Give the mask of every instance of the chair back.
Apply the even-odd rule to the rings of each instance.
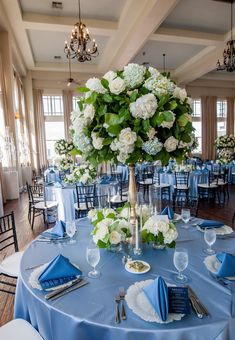
[[[2,251],[4,249],[14,245],[14,246],[16,253],[19,249],[18,250],[18,245],[16,231],[15,225],[14,212],[12,211],[11,213],[0,217],[0,251]]]
[[[188,186],[189,176],[189,172],[185,172],[181,171],[180,172],[176,171],[175,174],[175,180],[176,186],[181,186],[183,185]]]
[[[214,185],[218,185],[218,174],[212,171],[208,171],[208,184],[209,186]]]
[[[80,203],[86,203],[89,198],[90,203],[92,199],[94,200],[96,189],[95,185],[77,185],[76,183],[76,193],[78,205],[78,207]]]
[[[35,203],[35,198],[39,198],[43,199],[44,196],[43,191],[43,185],[37,184],[33,185],[29,185],[27,182],[26,184],[28,196],[29,201],[33,204]]]
[[[199,204],[198,197],[189,195],[186,199],[186,197],[174,196],[173,199],[173,208],[174,212],[179,214],[181,213],[181,209],[186,208],[186,209],[190,209],[190,213],[192,217],[193,216],[197,217],[198,213]]]

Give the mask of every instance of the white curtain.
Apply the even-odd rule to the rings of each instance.
[[[36,126],[36,135],[37,143],[38,163],[40,168],[41,168],[47,165],[46,143],[45,134],[45,124],[43,106],[43,101],[42,99],[43,91],[39,89],[34,89],[33,92],[34,109]]]
[[[68,140],[70,139],[69,128],[71,124],[71,121],[70,116],[73,109],[73,101],[72,103],[73,97],[73,91],[69,90],[63,90],[63,99],[64,117],[64,125],[65,135],[65,139]]]

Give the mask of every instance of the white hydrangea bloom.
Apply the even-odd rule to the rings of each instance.
[[[133,64],[135,63],[131,63],[126,66],[124,66],[123,76],[127,87],[131,89],[134,88],[142,83],[144,79],[144,75],[146,71],[146,69],[143,65]]]
[[[115,230],[114,230],[110,233],[109,240],[111,244],[119,244],[121,242],[122,238],[121,239],[121,234],[119,233]]]
[[[103,94],[107,92],[107,91],[102,85],[100,79],[94,77],[89,79],[88,80],[86,83],[86,87],[90,89],[91,91],[95,91],[95,92]]]
[[[98,136],[94,133],[92,133],[92,143],[95,149],[100,150],[103,148],[103,144],[104,138],[100,137],[96,137]]]
[[[124,153],[120,152],[117,156],[117,160],[122,163],[125,163],[129,156],[129,154],[128,153]]]
[[[110,145],[111,150],[113,151],[117,151],[119,147],[119,142],[117,138],[115,138]]]
[[[84,116],[84,118],[85,118],[88,123],[89,121],[89,123],[93,121],[95,113],[95,109],[93,105],[91,104],[87,104],[89,105],[86,105],[83,112]]]
[[[171,152],[177,149],[178,144],[178,140],[174,137],[172,136],[170,137],[165,141],[164,146],[165,147],[167,152]]]
[[[156,69],[150,66],[148,69],[149,73],[150,71],[151,77],[156,78],[160,76],[161,75],[159,71]]]
[[[117,77],[109,83],[109,88],[111,93],[118,95],[119,94],[125,90],[125,83],[123,79],[119,77]]]
[[[158,105],[157,103],[157,99],[156,98],[153,94],[149,93],[140,97],[134,102],[130,104],[130,110],[133,117],[138,118],[147,119],[153,117],[153,115],[154,115]]]
[[[165,244],[169,244],[173,242],[173,241],[177,239],[178,235],[178,233],[176,229],[177,228],[170,228],[167,233],[164,234],[164,242]]]

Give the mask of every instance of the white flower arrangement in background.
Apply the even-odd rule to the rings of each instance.
[[[177,87],[173,81],[161,74],[155,68],[131,63],[126,66],[121,70],[115,71],[108,71],[101,79],[91,78],[86,83],[86,87],[80,88],[84,95],[78,98],[78,109],[71,114],[73,140],[77,149],[85,160],[96,166],[102,162],[111,160],[128,164],[137,162],[161,160],[162,164],[166,165],[171,157],[180,162],[183,160],[192,140],[191,136],[193,131],[191,115],[192,111],[190,99],[185,90]]]
[[[96,178],[97,174],[97,169],[91,165],[86,163],[78,166],[74,167],[73,171],[65,176],[64,181],[66,183],[77,183],[79,182],[83,184],[89,184],[93,183]]]
[[[174,224],[168,220],[167,216],[162,216],[154,215],[147,220],[143,227],[142,232],[142,237],[143,241],[156,243],[160,245],[166,245],[166,246],[171,248],[175,247],[175,241],[178,237],[178,233],[176,228]]]
[[[70,171],[74,170],[73,169],[74,163],[72,156],[68,155],[64,156],[66,157],[60,159],[59,162],[59,166],[58,164],[59,171],[65,172]]]
[[[231,133],[230,135],[226,135],[218,137],[215,141],[215,144],[218,151],[218,163],[221,164],[226,164],[230,163],[233,159],[235,144],[235,138]]]
[[[73,143],[74,142],[70,142],[64,139],[59,139],[61,140],[56,141],[55,146],[54,144],[55,152],[59,155],[66,155],[70,153],[75,147]]]

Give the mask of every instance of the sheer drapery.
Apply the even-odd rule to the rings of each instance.
[[[34,89],[33,92],[34,109],[36,126],[37,138],[37,143],[38,163],[40,168],[41,168],[47,164],[46,144],[45,133],[45,124],[43,106],[43,101],[42,97],[43,91],[39,89]]]
[[[64,117],[64,125],[65,135],[65,139],[68,140],[70,139],[69,128],[71,124],[71,121],[70,116],[73,109],[73,91],[69,90],[63,90],[63,99]]]
[[[227,97],[227,122],[226,126],[227,130],[227,134],[234,134],[234,116],[235,112],[234,107],[234,97]]]
[[[216,102],[217,98],[214,96],[208,96],[204,97],[201,97],[202,119],[202,141],[203,139],[202,148],[202,157],[205,161],[207,159],[211,160],[215,159],[216,155],[216,151],[214,143],[217,135],[217,131],[216,110]]]

